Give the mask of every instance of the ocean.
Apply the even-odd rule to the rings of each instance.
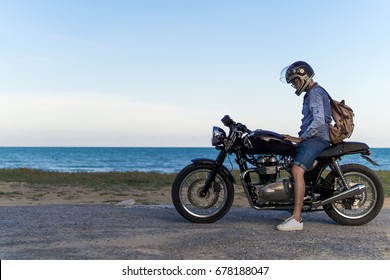
[[[184,167],[191,163],[191,159],[198,158],[207,158],[214,159],[217,157],[218,151],[213,148],[112,148],[84,147],[80,148],[72,147],[0,147],[0,168],[5,169],[28,168],[50,171],[69,172],[103,172],[118,171],[120,172],[131,171],[169,173],[176,173]],[[342,158],[341,164],[352,163],[352,162],[365,165],[375,170],[390,170],[390,148],[371,148],[371,158],[381,165],[377,167],[370,164],[359,155],[346,156]],[[225,160],[225,166],[230,169],[232,166],[237,169],[234,159],[234,155]]]

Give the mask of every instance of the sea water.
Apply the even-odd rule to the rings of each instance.
[[[128,171],[153,172],[166,173],[176,173],[191,162],[192,159],[199,158],[204,158],[215,159],[219,151],[213,148],[134,148],[84,147],[80,148],[74,147],[0,147],[0,168],[6,169],[27,168],[50,171],[69,172],[104,172],[117,171],[121,172]],[[380,164],[380,166],[373,166],[365,160],[359,155],[351,155],[343,157],[340,164],[353,163],[357,163],[365,165],[375,170],[390,170],[390,148],[371,148],[372,153],[371,158]],[[233,156],[229,156],[224,163],[226,167],[238,169]]]

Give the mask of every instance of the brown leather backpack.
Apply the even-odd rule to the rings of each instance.
[[[348,138],[352,135],[354,128],[354,124],[353,119],[354,115],[353,111],[350,107],[346,105],[344,99],[340,102],[333,100],[329,94],[328,94],[330,101],[332,116],[334,123],[329,125],[329,133],[332,144],[336,144],[343,141],[344,139]]]

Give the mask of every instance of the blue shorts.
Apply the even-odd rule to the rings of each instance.
[[[319,137],[313,137],[304,140],[297,145],[296,148],[297,152],[294,161],[294,165],[300,166],[302,168],[306,171],[310,168],[314,161],[320,153],[330,146],[330,142],[326,141]]]

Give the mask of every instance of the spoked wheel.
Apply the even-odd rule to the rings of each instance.
[[[227,213],[231,206],[234,198],[234,189],[233,184],[227,176],[223,173],[218,173],[214,181],[209,189],[205,192],[205,184],[207,179],[213,168],[213,164],[191,164],[183,169],[176,177],[172,187],[172,200],[174,205],[177,210],[183,217],[192,222],[205,223],[209,223],[214,222],[221,218]]]
[[[336,222],[342,225],[362,225],[367,223],[374,219],[379,214],[384,202],[384,190],[379,178],[372,170],[364,166],[356,164],[349,164],[341,166],[349,188],[357,184],[362,184],[366,186],[366,190],[361,194],[330,204],[324,206],[325,211],[329,217],[333,219]],[[325,181],[330,183],[334,186],[336,193],[339,186],[340,178],[337,177],[333,171],[325,179]]]

